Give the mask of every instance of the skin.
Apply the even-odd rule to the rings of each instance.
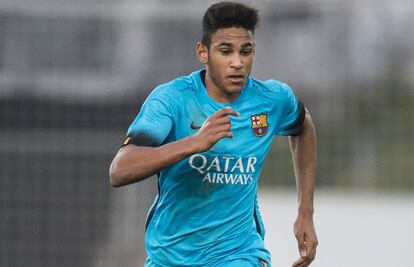
[[[229,107],[219,110],[208,118],[194,135],[157,147],[149,147],[130,145],[121,148],[112,161],[109,171],[111,186],[118,187],[141,181],[178,162],[194,154],[207,151],[222,138],[232,138],[230,116],[241,116],[238,112]],[[252,33],[246,29],[233,27],[216,30],[211,36],[211,46],[207,47],[201,43],[197,43],[196,51],[199,61],[206,66],[206,88],[210,97],[218,102],[229,103],[237,99],[241,92],[251,71],[254,58],[255,46]],[[292,267],[307,267],[313,260],[316,253],[317,239],[313,219],[313,198],[316,163],[316,136],[312,120],[307,110],[302,134],[296,137],[289,137],[290,148],[294,165],[296,182],[298,191],[298,215],[294,225],[294,232],[297,239],[300,258],[293,263]]]
[[[215,113],[205,121],[197,133],[186,138],[157,147],[149,147],[130,145],[121,148],[113,160],[110,167],[109,172],[110,181],[112,186],[118,187],[141,181],[155,174],[169,166],[194,154],[203,152],[209,150],[215,143],[224,138],[233,138],[229,116],[239,116],[238,112],[230,108],[224,108]]]
[[[241,92],[251,71],[254,57],[255,47],[255,43],[251,32],[243,28],[232,28],[218,29],[211,37],[211,44],[209,48],[201,43],[197,43],[196,51],[200,62],[206,65],[206,86],[209,96],[218,102],[226,103],[231,102],[237,99]]]
[[[298,247],[300,258],[293,263],[292,267],[304,267],[309,266],[314,259],[316,254],[316,249],[318,242],[313,220],[313,205],[314,185],[316,173],[316,138],[315,129],[309,112],[306,110],[303,133],[296,137],[289,137],[290,149],[294,166],[297,190],[298,190],[298,214],[294,224],[294,233],[298,243]]]

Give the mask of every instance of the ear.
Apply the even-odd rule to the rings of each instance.
[[[201,63],[206,65],[208,62],[208,49],[205,45],[200,42],[198,42],[196,46],[196,52],[198,59]]]

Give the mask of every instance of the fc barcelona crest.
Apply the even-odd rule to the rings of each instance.
[[[267,118],[267,114],[261,114],[257,115],[252,115],[251,118],[251,127],[253,132],[256,136],[261,137],[265,135],[268,131],[268,125]]]

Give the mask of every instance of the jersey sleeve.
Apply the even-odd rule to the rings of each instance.
[[[173,121],[174,109],[172,105],[173,104],[171,100],[165,92],[162,92],[162,88],[157,88],[151,93],[142,106],[140,111],[128,129],[126,139],[122,146],[130,144],[141,146],[149,146],[154,147],[162,145],[165,141],[173,126]]]
[[[300,135],[303,129],[303,124],[305,117],[305,109],[303,104],[294,94],[291,88],[287,85],[283,83],[284,99],[282,107],[279,129],[276,134],[286,136],[296,136]]]

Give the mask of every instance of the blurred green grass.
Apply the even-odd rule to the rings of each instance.
[[[306,93],[303,99],[311,103],[309,107],[317,130],[318,148],[318,163],[317,186],[338,187],[348,189],[414,190],[414,175],[414,126],[413,122],[414,114],[414,89],[395,79],[390,79],[369,87],[350,90],[337,90],[343,93],[334,101],[328,110],[321,110],[321,101]],[[294,177],[287,139],[283,137],[278,137],[273,144],[262,174],[262,185],[279,186],[294,186]],[[312,92],[311,88],[305,92]]]

